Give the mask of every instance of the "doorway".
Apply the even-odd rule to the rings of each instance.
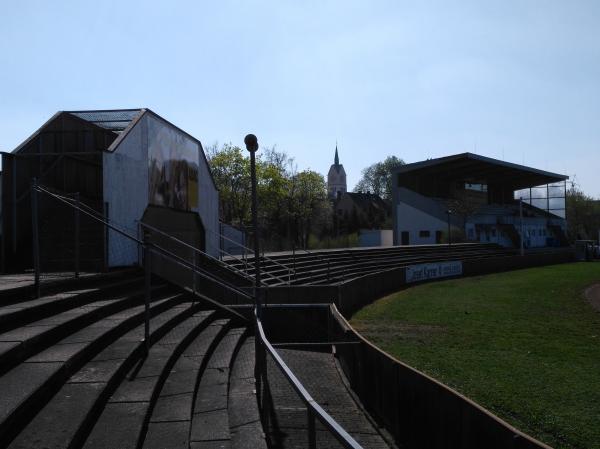
[[[402,231],[401,234],[401,245],[409,245],[409,232],[407,231]]]

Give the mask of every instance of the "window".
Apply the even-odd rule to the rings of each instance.
[[[419,237],[421,238],[425,238],[430,237],[430,231],[426,230],[421,230],[419,233]]]

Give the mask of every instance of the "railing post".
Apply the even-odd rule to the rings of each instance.
[[[107,225],[109,222],[109,203],[104,201],[103,206],[103,217],[105,222],[103,231],[103,241],[104,263],[104,272],[108,272],[109,262],[109,226]]]
[[[295,248],[295,244],[292,245],[293,260],[293,264],[294,278],[296,278],[296,263]]]
[[[315,419],[314,414],[312,410],[307,403],[307,420],[308,442],[308,449],[316,449],[316,440]]]
[[[196,271],[198,266],[198,256],[197,252],[193,250],[192,253],[193,266],[192,277],[192,290],[194,294],[192,305],[195,300],[196,291],[197,277]]]
[[[146,355],[148,354],[150,347],[150,324],[149,326],[150,316],[149,306],[151,299],[151,256],[152,254],[150,233],[144,233],[144,255],[145,277],[145,319],[144,338]]]
[[[80,203],[80,197],[79,192],[74,193],[75,199],[75,208],[74,212],[75,216],[74,218],[75,222],[75,232],[74,241],[75,247],[74,251],[75,255],[75,277],[78,278],[80,269],[80,217],[79,213]]]
[[[261,383],[264,389],[262,396],[262,402],[264,418],[263,426],[265,433],[269,433],[270,417],[271,410],[270,407],[271,406],[270,389],[268,379],[267,362],[266,355],[267,351],[263,345],[261,350],[262,356],[262,362],[261,360],[262,368],[262,379]]]
[[[34,285],[36,297],[40,298],[40,255],[39,240],[38,201],[37,178],[32,178],[31,196],[32,218],[32,240],[34,272]]]
[[[261,365],[261,343],[257,325],[255,322],[255,368],[254,372],[255,378],[255,385],[257,398],[257,402],[259,406],[261,413],[263,412],[262,400],[261,379],[262,374]]]

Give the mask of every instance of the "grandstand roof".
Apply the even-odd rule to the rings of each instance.
[[[145,110],[143,109],[120,109],[116,110],[96,110],[74,111],[64,111],[103,128],[118,132],[122,131],[138,116]]]
[[[488,184],[496,182],[504,184],[510,184],[514,190],[562,181],[568,179],[568,176],[542,170],[474,154],[468,152],[440,158],[432,159],[420,162],[402,165],[392,171],[397,174],[416,175],[420,177],[428,177],[443,178],[449,180],[462,180],[472,183],[483,183]]]

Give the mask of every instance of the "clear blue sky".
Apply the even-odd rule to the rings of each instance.
[[[242,146],[245,133],[254,132],[262,145],[275,145],[295,158],[299,169],[310,168],[325,174],[332,163],[336,139],[351,189],[359,178],[361,169],[392,154],[410,162],[467,151],[573,176],[586,193],[600,198],[600,3],[596,1],[446,1],[432,2],[370,1],[174,1],[0,1],[0,151],[11,151],[57,110],[148,107],[200,139],[205,144],[230,142]]]

